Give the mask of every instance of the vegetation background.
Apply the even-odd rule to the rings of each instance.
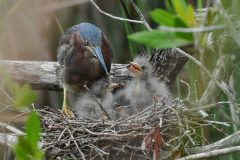
[[[98,12],[94,6],[87,0],[0,0],[0,58],[10,60],[56,61],[56,50],[58,45],[58,41],[64,30],[73,25],[83,22],[89,22],[98,25],[108,37],[111,43],[114,53],[114,63],[125,63],[138,55],[139,51],[137,42],[147,45],[146,50],[150,52],[150,48],[160,46],[141,40],[145,37],[148,41],[148,36],[130,37],[133,41],[127,39],[133,32],[128,22],[120,21],[106,16]],[[195,45],[195,51],[193,56],[197,59],[211,72],[223,66],[228,78],[218,80],[225,80],[235,95],[239,95],[240,91],[240,87],[238,83],[240,79],[239,64],[239,49],[240,35],[238,31],[240,14],[239,13],[240,2],[237,0],[228,1],[228,0],[217,1],[203,0],[178,0],[191,5],[196,12],[206,7],[212,7],[213,11],[208,16],[203,23],[197,23],[197,16],[194,15],[193,19],[188,19],[189,15],[185,17],[174,10],[174,1],[166,0],[135,0],[136,3],[152,28],[158,27],[162,22],[157,22],[153,12],[157,7],[179,16],[186,26],[172,26],[177,27],[191,28],[200,27],[199,24],[206,25],[220,25],[226,27],[222,30],[213,30],[210,37],[208,32],[193,34],[193,38],[188,41]],[[10,80],[7,74],[0,80],[0,122],[10,123],[17,126],[24,131],[23,124],[26,120],[27,116],[18,116],[22,110],[27,110],[21,106],[29,106],[34,99],[34,107],[39,108],[46,106],[51,106],[57,108],[61,107],[61,93],[50,91],[33,91],[27,86],[19,86]],[[214,95],[208,99],[208,104],[213,103],[217,104],[213,107],[207,110],[209,114],[214,120],[228,123],[230,126],[218,125],[214,125],[214,129],[202,128],[202,136],[205,136],[207,142],[211,143],[239,130],[239,112],[239,108],[234,108],[234,106],[240,107],[237,99],[235,105],[219,102],[232,102],[230,98],[221,92],[219,95]],[[196,105],[201,99],[211,78],[206,74],[204,70],[193,61],[189,61],[183,69],[172,89],[175,97],[187,98]],[[126,17],[119,0],[118,1],[104,0],[97,0],[96,2],[102,10],[113,15],[121,17]],[[131,19],[140,19],[128,1],[125,1],[131,15]],[[230,159],[235,160],[240,159],[240,153],[224,156],[216,159]],[[223,40],[215,41],[211,46],[209,39],[221,36],[224,33],[229,33]],[[0,159],[7,157],[6,153],[7,147],[1,144],[0,149]],[[135,24],[138,33],[147,29],[141,24]],[[162,39],[158,43],[163,43],[169,39]],[[223,58],[223,62],[216,66],[217,62]],[[192,20],[195,24],[187,24]],[[181,79],[188,84],[181,83]],[[176,43],[175,47],[182,44]],[[229,61],[232,57],[235,61]],[[0,131],[5,131],[1,127]],[[4,68],[0,69],[4,72]],[[176,39],[180,37],[175,36]],[[170,45],[173,43],[166,43]]]

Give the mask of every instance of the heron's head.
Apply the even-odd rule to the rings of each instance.
[[[92,54],[96,56],[104,70],[107,75],[109,72],[106,65],[103,54],[102,48],[105,47],[103,42],[103,35],[101,29],[94,25],[89,23],[81,23],[78,25],[74,26],[74,28],[71,28],[70,32],[74,31],[78,33],[76,35],[80,37],[74,37],[80,40],[82,45],[85,45]]]

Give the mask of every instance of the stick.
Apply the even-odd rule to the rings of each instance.
[[[222,149],[219,149],[211,151],[200,153],[192,155],[190,155],[176,160],[191,160],[202,159],[214,157],[225,155],[237,152],[240,152],[240,146],[235,146],[233,147],[226,148]]]
[[[91,90],[85,85],[84,84],[84,88],[88,91],[99,106],[99,108],[103,114],[103,115],[107,117],[108,120],[111,120],[111,118],[102,105],[98,100]]]

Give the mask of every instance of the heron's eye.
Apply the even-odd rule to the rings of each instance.
[[[91,45],[90,44],[88,40],[85,40],[85,45],[87,46]]]
[[[141,69],[142,67],[143,71],[146,67],[147,66],[141,65]]]

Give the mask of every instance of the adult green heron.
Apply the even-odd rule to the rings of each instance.
[[[89,23],[80,23],[80,24],[73,26],[66,30],[66,31],[60,40],[59,45],[57,52],[58,53],[57,58],[60,65],[60,77],[63,84],[64,96],[62,110],[63,114],[68,117],[74,117],[73,112],[68,108],[67,101],[67,91],[74,92],[79,92],[83,89],[85,85],[90,86],[95,81],[103,77],[108,78],[111,66],[112,55],[112,51],[107,38],[102,32],[101,29],[94,25]]]

